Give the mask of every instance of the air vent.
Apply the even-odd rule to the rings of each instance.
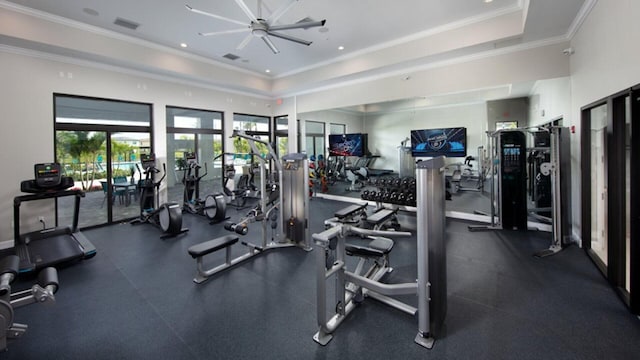
[[[117,18],[114,22],[115,25],[117,25],[133,30],[135,30],[141,25],[132,21],[120,18]]]
[[[224,55],[223,56],[223,57],[233,61],[236,60],[240,58],[241,57],[234,54],[228,53]]]

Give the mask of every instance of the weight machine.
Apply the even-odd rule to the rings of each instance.
[[[417,192],[417,281],[398,284],[385,284],[380,281],[384,275],[392,270],[388,264],[388,254],[393,246],[393,241],[385,237],[410,236],[408,232],[363,229],[353,222],[353,215],[362,209],[355,204],[335,214],[334,218],[324,221],[329,228],[321,233],[313,234],[314,243],[320,247],[316,257],[317,304],[317,319],[319,330],[312,339],[324,346],[331,340],[336,329],[365,297],[370,297],[418,318],[418,333],[414,340],[418,345],[431,349],[441,329],[446,313],[446,260],[444,234],[445,224],[445,208],[444,156],[418,162],[416,172]],[[335,313],[328,319],[327,294],[327,282],[330,277],[335,277],[335,303],[331,308]],[[372,239],[366,246],[357,246],[346,244],[346,239],[351,233]],[[419,298],[417,309],[390,296],[414,294]],[[353,271],[346,270],[346,258],[349,254],[360,257],[360,261]],[[368,271],[365,266],[367,260],[374,261]]]
[[[248,252],[234,259],[231,259],[230,247],[238,241],[238,237],[234,235],[229,235],[192,246],[189,250],[189,254],[197,261],[197,274],[193,282],[200,283],[206,281],[209,277],[264,252],[269,250],[290,247],[298,247],[306,251],[310,251],[310,234],[308,225],[309,211],[308,207],[309,175],[309,167],[308,160],[305,154],[290,154],[283,156],[280,161],[270,143],[247,135],[242,131],[235,130],[232,137],[239,137],[247,140],[255,157],[259,161],[261,202],[253,208],[239,222],[229,222],[225,224],[224,228],[239,235],[247,235],[249,223],[260,222],[262,231],[262,240],[259,245],[244,241],[240,243],[247,248]],[[226,259],[224,263],[208,270],[203,269],[202,260],[205,255],[222,249],[227,249]],[[273,165],[272,176],[278,182],[272,182],[267,189],[267,164],[270,160]],[[268,153],[263,158],[255,143],[260,143],[266,147]],[[273,230],[272,237],[268,240],[268,226]],[[276,234],[279,219],[282,233]]]
[[[6,350],[8,340],[13,340],[18,338],[25,334],[28,328],[27,325],[14,322],[14,310],[24,306],[36,303],[50,303],[55,302],[55,294],[59,286],[58,281],[57,270],[52,267],[43,268],[38,274],[38,284],[34,285],[29,289],[13,293],[11,293],[11,284],[18,275],[20,258],[15,255],[10,255],[0,259],[0,351]]]
[[[515,230],[527,230],[529,225],[528,216],[533,215],[538,218],[543,218],[537,212],[547,212],[551,214],[550,222],[553,235],[550,247],[535,254],[538,258],[555,254],[570,242],[570,207],[569,191],[570,167],[568,129],[557,126],[544,126],[546,127],[522,128],[500,130],[488,134],[491,160],[490,170],[491,178],[491,201],[490,226],[469,226],[469,231],[496,230],[504,229]],[[529,210],[527,199],[527,186],[528,182],[527,165],[527,153],[535,152],[547,152],[549,161],[542,161],[538,163],[538,175],[550,177],[550,207],[539,207]],[[541,132],[548,134],[548,146],[535,146],[527,148],[526,134],[535,134],[539,138]],[[544,145],[534,141],[534,145]]]

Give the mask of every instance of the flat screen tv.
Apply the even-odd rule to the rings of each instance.
[[[329,156],[351,156],[362,157],[366,155],[367,149],[367,134],[357,133],[353,134],[345,134],[341,135],[337,134],[329,135]]]
[[[411,130],[411,146],[412,156],[417,157],[434,157],[443,155],[447,157],[466,157],[466,127],[456,127],[454,128],[426,129],[420,130]]]

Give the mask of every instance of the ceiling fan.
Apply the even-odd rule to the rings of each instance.
[[[258,0],[257,7],[257,17],[247,6],[243,0],[234,0],[251,21],[248,25],[244,22],[200,10],[195,9],[188,5],[185,5],[188,10],[196,13],[212,17],[221,20],[245,26],[242,28],[223,31],[204,33],[198,33],[203,36],[210,36],[246,32],[250,32],[240,44],[235,48],[239,50],[243,48],[255,37],[262,39],[275,55],[280,52],[268,36],[276,37],[309,46],[312,42],[288,35],[283,34],[275,31],[294,29],[305,29],[324,26],[326,20],[317,21],[305,20],[293,24],[275,25],[276,21],[295,4],[299,0],[290,0],[279,8],[272,12],[266,19],[262,18],[262,0]]]

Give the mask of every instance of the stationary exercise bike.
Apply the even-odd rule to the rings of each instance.
[[[149,223],[160,227],[165,234],[160,238],[173,237],[188,231],[188,229],[182,227],[182,213],[180,205],[174,202],[163,204],[155,209],[154,204],[159,204],[159,188],[166,175],[166,164],[163,164],[164,172],[161,178],[156,183],[154,180],[154,175],[160,172],[155,166],[155,154],[147,155],[141,155],[142,171],[137,163],[136,166],[141,175],[145,175],[145,179],[140,181],[140,185],[142,190],[140,198],[140,217],[130,223],[132,224]]]
[[[182,182],[184,186],[183,205],[182,210],[194,214],[206,216],[213,223],[217,223],[226,220],[226,201],[224,195],[220,193],[207,195],[204,199],[200,198],[199,193],[199,187],[200,181],[208,174],[206,162],[204,165],[204,174],[199,174],[202,167],[198,164],[195,152],[187,152],[185,155],[185,167]]]

